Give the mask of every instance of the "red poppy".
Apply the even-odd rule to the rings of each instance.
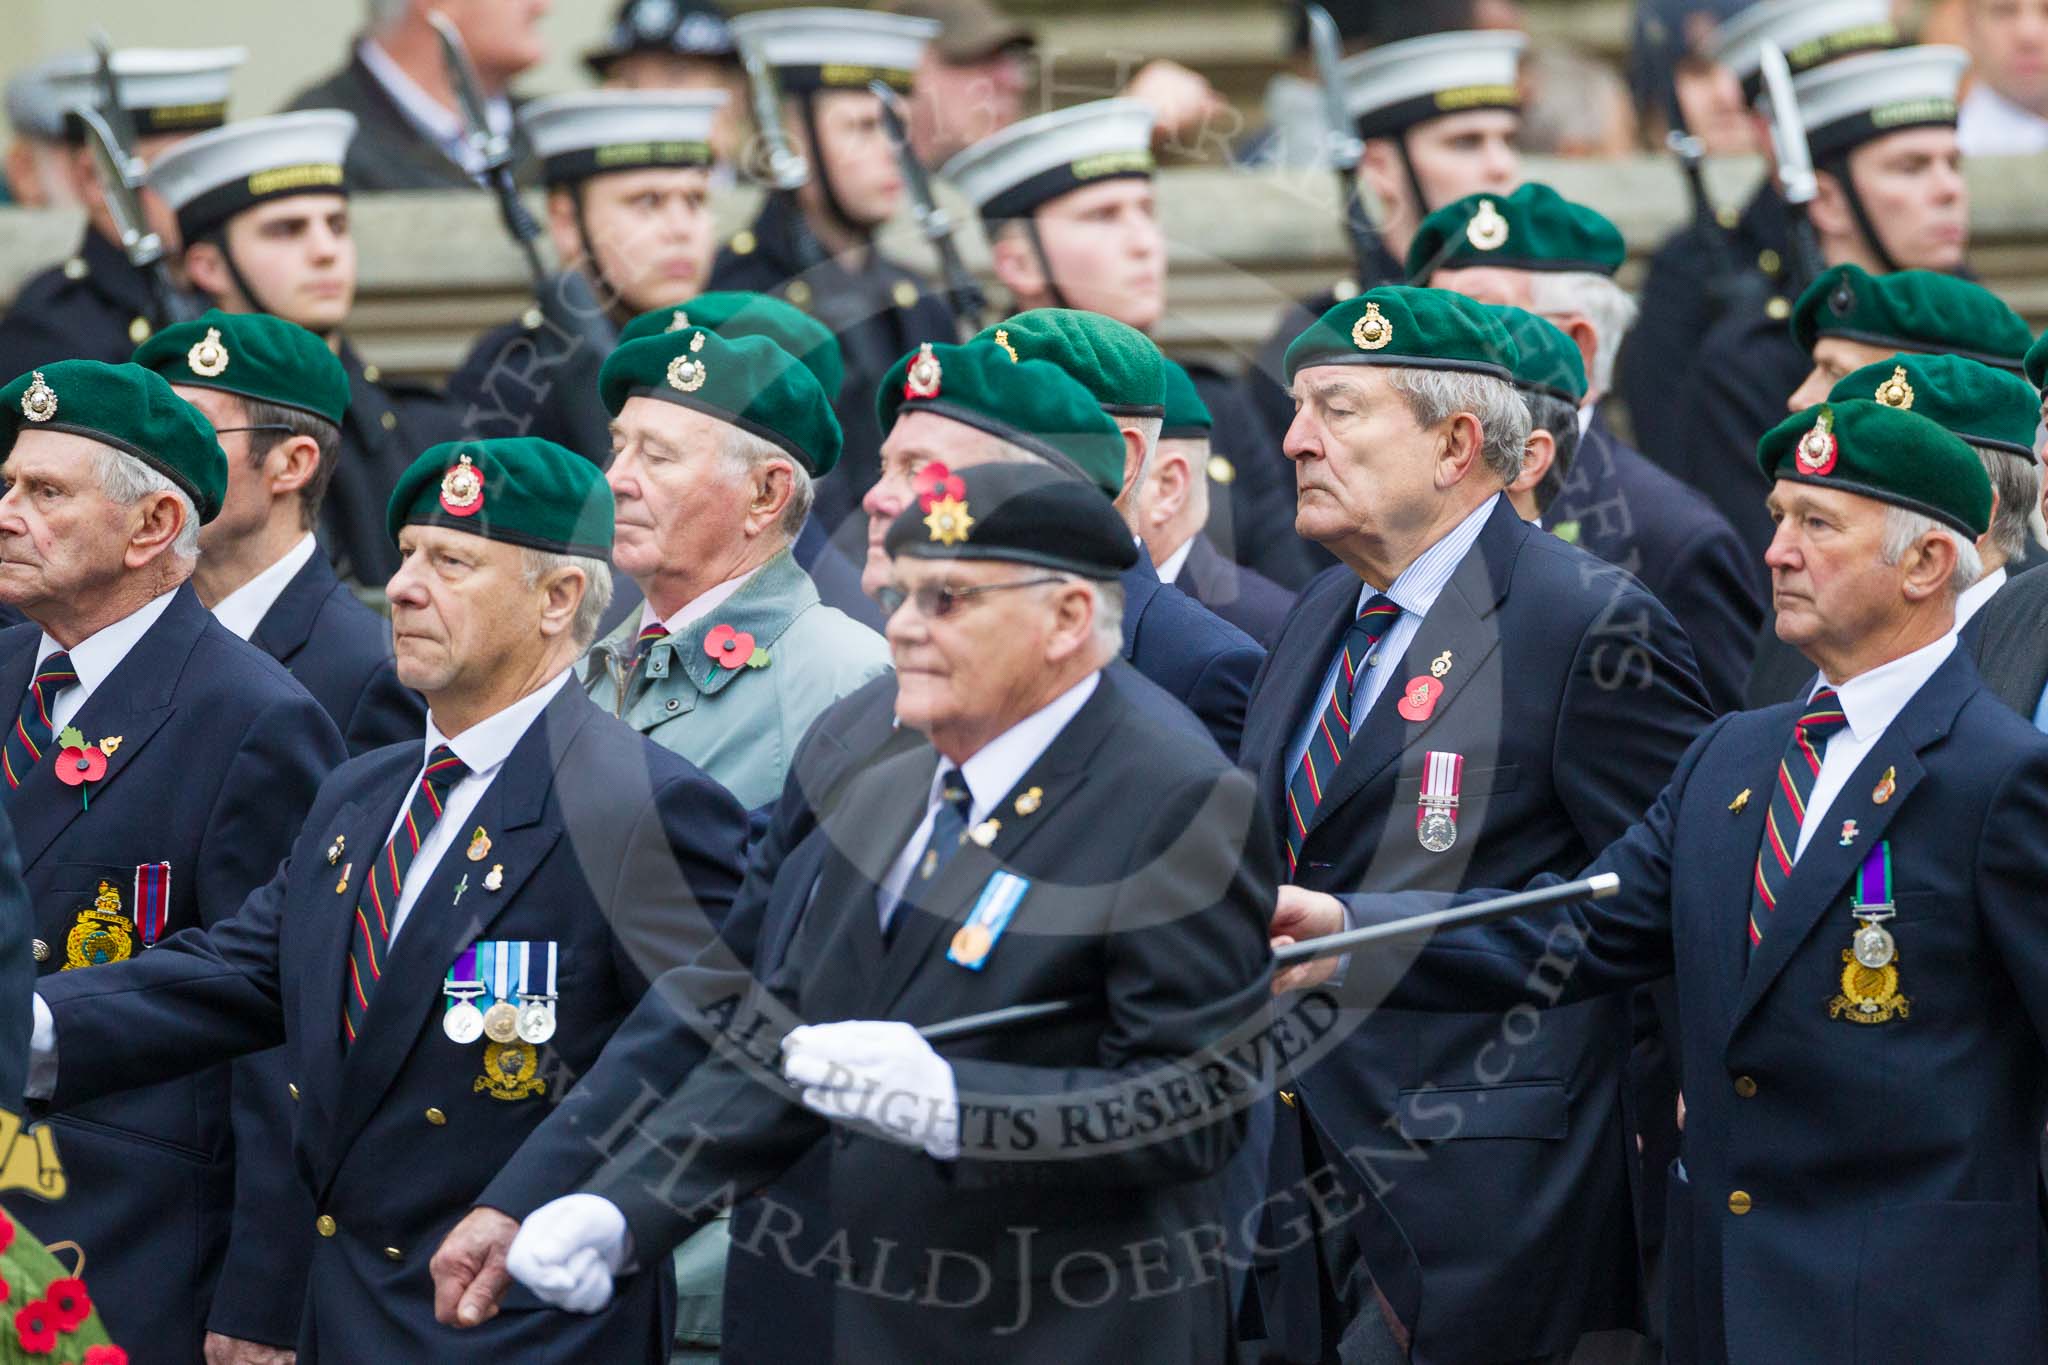
[[[3,1279],[0,1279],[0,1302],[5,1302],[11,1295],[11,1285]]]
[[[756,642],[751,633],[741,632],[729,625],[718,625],[706,634],[703,647],[705,652],[725,669],[734,670],[745,666],[755,652]]]
[[[915,479],[914,483],[921,511],[930,512],[934,503],[942,499],[964,500],[966,493],[964,482],[942,462],[930,461],[920,470]]]
[[[30,1354],[47,1354],[53,1351],[57,1343],[57,1331],[51,1309],[45,1301],[37,1300],[16,1312],[14,1321],[21,1349]]]
[[[0,1211],[0,1252],[4,1252],[13,1242],[15,1235],[15,1226],[11,1218],[6,1215],[4,1211]]]
[[[56,774],[63,783],[74,786],[96,781],[104,776],[107,765],[107,755],[95,745],[84,748],[68,747],[60,752],[56,767]]]
[[[128,1356],[124,1349],[117,1345],[103,1344],[88,1347],[83,1358],[83,1365],[128,1365]]]
[[[83,1282],[76,1278],[63,1278],[51,1282],[45,1291],[45,1299],[58,1331],[70,1333],[91,1314],[92,1305]]]

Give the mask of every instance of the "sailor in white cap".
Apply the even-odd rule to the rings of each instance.
[[[1406,282],[1401,263],[1422,220],[1437,208],[1479,191],[1507,193],[1521,182],[1522,168],[1514,141],[1520,130],[1519,64],[1527,36],[1497,29],[1437,33],[1385,44],[1344,60],[1341,69],[1346,109],[1363,149],[1355,180],[1364,199],[1378,207],[1378,230],[1369,234],[1373,258],[1361,279],[1353,276],[1285,311],[1245,374],[1234,412],[1216,409],[1212,445],[1237,463],[1230,498],[1239,561],[1289,588],[1297,588],[1335,559],[1294,533],[1295,483],[1292,467],[1279,451],[1295,412],[1281,359],[1288,344],[1338,301],[1378,284]]]
[[[386,504],[395,481],[421,449],[459,434],[456,410],[431,386],[390,375],[363,359],[344,334],[358,285],[358,255],[350,220],[348,154],[357,126],[355,116],[339,110],[309,110],[240,121],[196,135],[163,155],[150,170],[149,185],[174,213],[189,282],[215,306],[232,313],[271,313],[325,338],[350,378],[351,401],[341,425],[339,452],[319,514],[320,540],[340,574],[364,586],[380,586],[396,568],[396,554],[385,528]]]
[[[14,135],[7,148],[5,169],[7,193],[13,203],[23,207],[70,207],[77,203],[65,133],[66,109],[50,76],[64,61],[56,57],[23,69],[7,81],[4,95],[5,115]]]
[[[557,442],[603,465],[609,458],[608,416],[598,397],[597,375],[611,345],[598,346],[591,332],[612,336],[619,325],[643,312],[684,302],[705,290],[716,242],[710,210],[714,125],[727,97],[714,91],[606,90],[544,98],[524,107],[521,118],[547,185],[546,225],[557,257],[567,269],[580,272],[597,307],[606,313],[596,328],[572,332],[536,305],[520,319],[484,333],[448,385],[464,430],[473,437],[536,436]]]
[[[1968,243],[1969,195],[1956,134],[1957,92],[1968,55],[1953,47],[1916,46],[1858,53],[1811,66],[1793,79],[1794,95],[1817,175],[1818,191],[1808,210],[1824,268],[1852,263],[1875,275],[1911,268],[1951,273],[1963,266]],[[1674,404],[1667,367],[1663,402],[1678,410],[1678,429],[1668,450],[1672,471],[1708,494],[1760,556],[1772,530],[1755,492],[1750,453],[1761,436],[1784,417],[1787,400],[1808,376],[1814,362],[1791,328],[1792,309],[1752,301],[1709,329]]]
[[[842,350],[847,378],[834,406],[847,438],[840,465],[817,484],[814,517],[828,534],[859,509],[860,498],[879,475],[880,434],[874,414],[874,387],[897,359],[923,342],[954,342],[958,325],[945,298],[875,248],[873,234],[900,208],[905,190],[896,149],[887,137],[869,82],[878,80],[907,95],[925,49],[941,29],[937,21],[847,8],[792,8],[744,14],[731,22],[741,52],[756,51],[772,71],[784,100],[785,128],[809,167],[808,181],[792,194],[774,193],[755,222],[732,237],[713,265],[712,288],[773,293],[816,317],[836,334]]]
[[[66,113],[62,135],[71,146],[73,188],[88,212],[88,225],[79,249],[61,264],[28,279],[0,325],[0,370],[13,375],[61,358],[88,358],[110,363],[123,362],[156,326],[149,281],[128,262],[83,141],[83,128],[69,111],[103,106],[94,54],[73,52],[44,65],[48,103]],[[246,55],[242,48],[213,49],[125,49],[113,53],[112,64],[122,109],[137,134],[129,153],[149,164],[181,139],[224,123],[232,76]],[[149,226],[175,255],[178,240],[172,216],[159,197],[145,190],[139,198]]]
[[[1676,475],[1692,477],[1680,448],[1685,444],[1682,405],[1669,400],[1670,383],[1690,371],[1709,329],[1725,315],[1766,309],[1780,321],[1788,318],[1801,284],[1795,275],[1790,214],[1774,175],[1767,174],[1744,208],[1723,210],[1719,223],[1695,223],[1674,234],[1653,254],[1641,296],[1641,313],[1619,356],[1616,391],[1632,412],[1637,447]],[[1837,59],[1894,47],[1900,40],[1889,0],[1762,0],[1729,17],[1693,55],[1727,70],[1740,84],[1746,104],[1754,107],[1762,92],[1761,51],[1766,41],[1778,47],[1795,77]],[[1769,156],[1769,126],[1753,116],[1755,141]]]

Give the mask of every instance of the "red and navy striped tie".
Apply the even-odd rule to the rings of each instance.
[[[433,748],[403,820],[366,876],[356,909],[348,959],[344,996],[344,1034],[346,1043],[354,1043],[385,961],[390,935],[390,919],[396,913],[404,880],[422,843],[442,814],[445,794],[470,771],[445,743]]]
[[[25,693],[16,721],[0,749],[0,767],[10,790],[18,787],[53,743],[54,727],[50,718],[51,708],[60,693],[79,680],[66,652],[58,650],[43,660]]]
[[[1792,873],[1800,832],[1829,737],[1847,725],[1836,690],[1825,687],[1813,696],[1797,723],[1776,775],[1755,872],[1747,933],[1751,951],[1759,943]]]
[[[636,638],[636,647],[628,673],[636,670],[644,663],[653,646],[661,640],[667,638],[670,633],[665,623],[657,620],[643,627]]]
[[[1306,838],[1307,826],[1352,742],[1350,710],[1357,674],[1376,645],[1392,627],[1401,609],[1384,595],[1376,595],[1365,604],[1343,638],[1338,653],[1338,673],[1327,705],[1323,710],[1300,764],[1289,783],[1287,798],[1286,845],[1289,875],[1293,874]]]

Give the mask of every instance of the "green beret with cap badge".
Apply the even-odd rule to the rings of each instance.
[[[1851,263],[1824,270],[1795,302],[1790,324],[1795,341],[1810,354],[1819,338],[1829,336],[1888,349],[1926,353],[1952,353],[2019,374],[2033,337],[2024,320],[1993,293],[1976,283],[1936,271],[1909,270],[1874,276]]]
[[[1002,346],[1020,360],[1050,360],[1081,383],[1109,415],[1136,418],[1163,416],[1165,397],[1164,355],[1142,331],[1098,313],[1077,309],[1043,308],[1020,313],[983,329],[970,340]]]
[[[1926,515],[1974,540],[1988,530],[1993,502],[1990,481],[1975,451],[1929,417],[1869,400],[1822,403],[1786,419],[1761,438],[1757,459],[1767,481],[1785,480],[1847,491]]]
[[[1302,368],[1319,365],[1356,364],[1465,371],[1510,380],[1518,359],[1512,338],[1486,307],[1462,295],[1446,290],[1389,285],[1375,288],[1334,305],[1287,347],[1283,363],[1289,383]]]
[[[2032,463],[2034,439],[2039,422],[2039,395],[2018,375],[1953,355],[1900,354],[1854,371],[1836,383],[1828,398],[1834,402],[1864,399],[1927,417],[1972,445],[1996,449]]]
[[[1412,279],[1433,263],[1435,269],[1491,267],[1529,271],[1588,272],[1611,277],[1627,259],[1623,234],[1609,219],[1592,209],[1564,198],[1547,185],[1530,181],[1509,194],[1485,193],[1471,195],[1438,209],[1424,220],[1411,245],[1405,268]]]
[[[159,473],[191,498],[202,525],[219,513],[227,484],[227,465],[210,422],[200,410],[178,396],[164,378],[152,370],[133,363],[111,364],[81,358],[53,362],[14,379],[0,394],[0,431],[9,446],[25,430],[48,430],[79,435],[126,452]]]
[[[614,502],[600,467],[568,448],[540,438],[518,437],[441,443],[428,449],[400,476],[387,508],[387,529],[395,542],[403,526],[416,525],[441,527],[549,553],[609,558],[614,536]]]
[[[195,320],[170,325],[156,332],[134,352],[134,362],[163,376],[170,384],[209,388],[247,399],[300,410],[340,426],[352,395],[347,372],[324,340],[302,326],[266,313],[232,314],[214,308]]]
[[[630,341],[616,348],[606,360],[599,375],[600,398],[614,417],[631,397],[652,398],[700,411],[748,432],[786,451],[814,477],[824,476],[839,462],[844,435],[830,401],[814,374],[799,358],[764,335],[725,337],[705,327],[691,326]]]
[[[740,289],[705,292],[683,303],[648,311],[630,321],[621,331],[617,345],[694,326],[705,328],[724,337],[761,336],[775,342],[810,369],[829,399],[838,397],[844,382],[844,364],[838,341],[829,328],[785,300],[768,294]]]

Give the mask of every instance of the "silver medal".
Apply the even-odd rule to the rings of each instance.
[[[1457,837],[1457,825],[1454,817],[1446,810],[1433,808],[1425,811],[1418,826],[1418,838],[1422,847],[1433,853],[1444,853],[1453,846]]]
[[[551,1040],[556,1030],[556,1020],[553,1001],[537,998],[525,1000],[520,1007],[517,1024],[518,1037],[525,1043],[536,1046],[544,1044]]]
[[[1879,924],[1866,923],[1855,932],[1852,941],[1852,951],[1857,962],[1865,968],[1877,970],[1889,965],[1896,956],[1895,942],[1892,935]]]
[[[475,1041],[482,1035],[484,1028],[483,1014],[468,998],[462,998],[444,1013],[443,1026],[445,1035],[453,1042],[459,1045],[466,1045]]]

